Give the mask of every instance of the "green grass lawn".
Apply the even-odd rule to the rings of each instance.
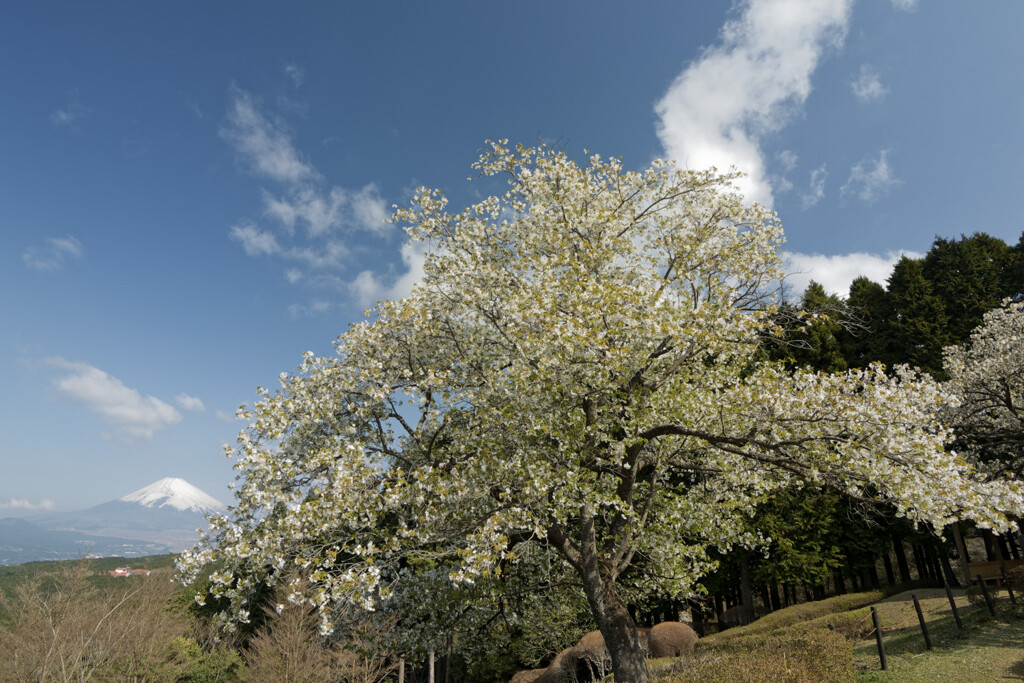
[[[988,681],[1024,680],[1024,608],[1012,606],[1004,591],[996,599],[997,617],[991,618],[985,605],[971,606],[963,590],[953,591],[965,626],[963,633],[956,627],[945,591],[938,589],[916,590],[934,648],[927,651],[909,592],[893,596],[875,605],[881,618],[889,670],[881,671],[874,637],[859,642],[853,647],[858,681],[968,681],[980,683]]]

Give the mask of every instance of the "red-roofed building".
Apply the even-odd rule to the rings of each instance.
[[[150,570],[142,569],[134,569],[129,566],[124,567],[119,567],[107,572],[111,576],[119,577],[136,576],[148,576],[151,572]]]

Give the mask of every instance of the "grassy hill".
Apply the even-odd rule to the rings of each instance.
[[[964,589],[953,592],[965,626],[964,632],[957,628],[944,589],[921,588],[887,597],[877,592],[846,595],[823,601],[802,604],[772,613],[748,626],[733,629],[702,639],[693,657],[653,662],[652,668],[660,683],[679,683],[695,681],[838,681],[968,681],[982,683],[989,681],[1024,680],[1024,607],[1012,605],[1004,590],[996,600],[996,617],[990,617],[983,603],[972,605]],[[880,614],[889,670],[881,671],[870,614],[872,603]],[[926,650],[911,594],[918,596],[934,649]]]

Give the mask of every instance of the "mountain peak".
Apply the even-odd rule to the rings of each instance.
[[[198,512],[210,512],[223,510],[225,506],[219,501],[181,478],[168,478],[162,479],[119,499],[121,502],[136,503],[150,508],[169,506],[178,510],[190,510]]]

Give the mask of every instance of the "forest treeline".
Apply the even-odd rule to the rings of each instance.
[[[944,379],[943,348],[968,342],[971,331],[981,323],[985,313],[999,305],[1003,299],[1021,296],[1024,291],[1024,234],[1015,247],[982,232],[956,239],[937,238],[923,258],[901,257],[884,285],[860,276],[852,282],[847,298],[827,294],[819,283],[811,282],[799,303],[788,303],[783,309],[799,308],[819,315],[811,324],[791,323],[785,344],[772,347],[772,357],[830,372],[865,367],[874,362],[912,365],[938,379]]]

